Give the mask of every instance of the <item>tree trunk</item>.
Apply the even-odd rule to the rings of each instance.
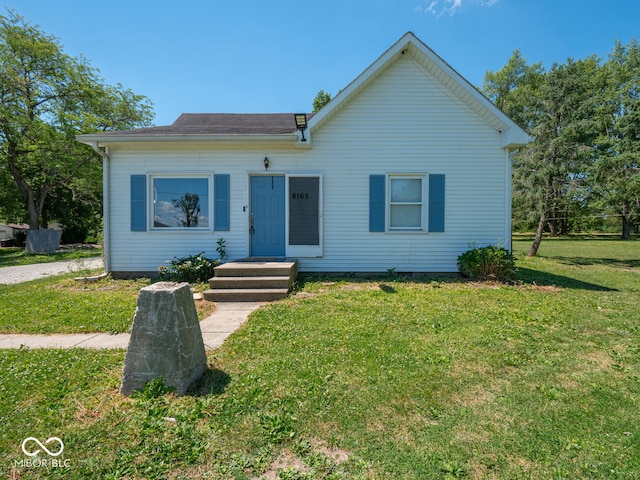
[[[630,212],[630,206],[625,203],[622,208],[622,239],[627,240],[631,239],[631,234],[633,225],[632,216]]]
[[[536,256],[538,251],[539,246],[541,242],[545,224],[546,222],[546,214],[543,212],[541,215],[536,234],[534,241],[529,251],[526,256],[531,257]]]
[[[25,180],[17,168],[15,163],[18,153],[15,146],[12,142],[8,142],[7,149],[7,161],[10,172],[22,194],[29,214],[29,222],[30,230],[35,230],[39,229],[39,216],[35,202],[34,193]]]

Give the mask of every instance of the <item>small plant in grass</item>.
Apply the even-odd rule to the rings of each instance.
[[[501,247],[490,245],[485,247],[475,247],[458,256],[457,263],[459,271],[463,276],[478,279],[486,280],[490,279],[503,280],[513,280],[515,273],[515,258],[509,251]]]
[[[203,283],[208,281],[213,275],[213,269],[222,263],[218,260],[213,260],[204,256],[204,251],[199,254],[181,258],[174,257],[172,261],[167,261],[167,265],[163,265],[157,268],[161,280],[195,283]]]
[[[293,423],[296,419],[292,414],[285,409],[279,409],[276,413],[266,412],[260,416],[260,426],[271,443],[277,444],[294,438],[296,433],[293,427]]]
[[[455,461],[447,461],[442,463],[441,470],[442,474],[443,472],[445,480],[450,480],[462,478],[467,476],[467,469],[461,464]]]
[[[162,377],[158,377],[158,378],[148,381],[145,385],[144,389],[133,393],[132,398],[137,398],[143,400],[149,400],[160,397],[175,390],[175,387],[170,387],[165,385]]]

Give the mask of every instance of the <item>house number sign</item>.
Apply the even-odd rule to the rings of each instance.
[[[294,200],[306,200],[310,198],[310,196],[308,192],[295,192],[291,194],[291,198]]]

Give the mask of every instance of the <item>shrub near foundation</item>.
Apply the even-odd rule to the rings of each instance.
[[[475,279],[487,280],[491,279],[500,280],[512,280],[515,275],[515,257],[505,248],[490,245],[485,247],[479,247],[473,248],[460,255],[457,262],[459,271],[463,276]]]
[[[167,261],[167,265],[158,266],[158,273],[162,281],[170,281],[194,283],[205,283],[213,276],[215,267],[221,264],[221,260],[213,260],[205,257],[203,252],[196,255],[180,258],[175,258],[171,261]]]

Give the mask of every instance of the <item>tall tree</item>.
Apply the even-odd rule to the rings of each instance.
[[[313,108],[312,113],[316,113],[323,107],[328,104],[331,99],[331,95],[323,90],[320,90],[317,94],[313,101]]]
[[[536,255],[545,229],[549,228],[553,234],[566,233],[568,229],[570,212],[581,206],[584,196],[583,191],[589,168],[594,156],[592,145],[597,135],[596,113],[601,102],[602,86],[599,73],[600,63],[596,57],[579,60],[568,59],[565,64],[554,64],[549,71],[544,71],[539,63],[529,67],[517,50],[501,71],[487,73],[483,87],[485,94],[530,133],[535,137],[534,142],[512,156],[513,166],[513,183],[515,218],[532,221],[535,215],[537,225],[535,238],[528,255]]]
[[[602,133],[597,142],[598,157],[594,167],[595,186],[601,195],[603,203],[622,218],[622,239],[631,239],[633,223],[640,217],[640,45],[635,39],[623,46],[618,40],[604,67],[606,78],[606,99],[601,108]]]
[[[592,147],[598,132],[597,128],[596,111],[601,100],[599,96],[601,89],[598,83],[599,60],[594,56],[583,60],[568,60],[566,64],[555,64],[546,74],[537,99],[538,123],[531,130],[537,140],[518,157],[519,169],[533,195],[539,218],[535,239],[527,255],[536,256],[542,237],[544,227],[548,224],[553,234],[562,233],[562,225],[567,219],[567,214],[581,189],[594,156]]]
[[[92,150],[75,142],[75,134],[100,130],[123,129],[149,125],[153,117],[151,103],[144,97],[125,89],[121,85],[107,86],[84,58],[74,58],[64,53],[58,39],[47,34],[11,10],[7,15],[0,18],[0,175],[9,173],[20,191],[31,229],[46,228],[48,222],[47,213],[56,210],[46,207],[62,189],[71,190],[79,201],[88,200],[98,202],[101,186],[91,183],[91,188],[87,190],[87,182],[98,177],[101,166]]]
[[[545,80],[545,72],[540,62],[530,66],[519,50],[515,50],[503,68],[497,71],[486,71],[481,91],[499,108],[530,134],[538,123],[540,89]],[[536,213],[538,201],[530,184],[531,176],[528,166],[523,163],[521,159],[522,150],[511,154],[513,178],[512,188],[513,192],[512,213],[514,226],[517,225],[529,227],[537,225]]]
[[[486,71],[481,90],[493,103],[524,129],[529,130],[537,123],[537,109],[536,109],[538,93],[541,85],[544,80],[544,70],[540,62],[533,65],[527,65],[527,61],[519,50],[515,50],[503,68],[496,72]]]

